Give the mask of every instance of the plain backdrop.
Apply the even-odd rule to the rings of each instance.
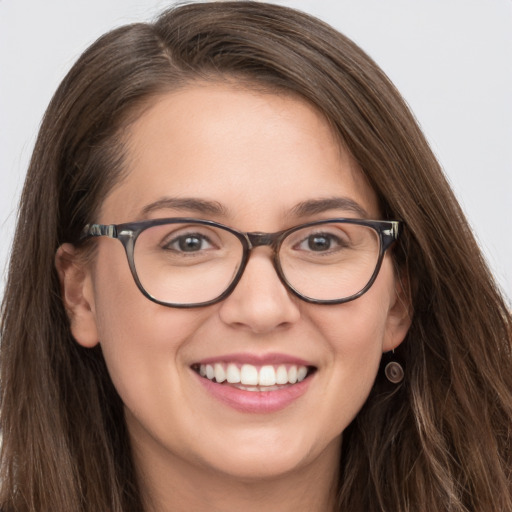
[[[411,107],[441,163],[467,215],[497,280],[510,300],[512,296],[512,0],[282,0],[274,2],[298,8],[320,17],[353,39],[377,61],[398,87]],[[6,265],[16,218],[16,209],[26,170],[42,115],[59,82],[83,50],[105,31],[123,24],[151,19],[173,1],[151,0],[0,0],[0,298],[3,292]]]

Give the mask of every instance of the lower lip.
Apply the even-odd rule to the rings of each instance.
[[[293,384],[274,391],[251,391],[241,390],[226,384],[219,384],[202,377],[198,373],[194,372],[197,377],[209,394],[225,404],[239,411],[246,413],[259,413],[259,414],[276,412],[285,408],[303,395],[307,390],[314,375],[311,375],[299,383]]]

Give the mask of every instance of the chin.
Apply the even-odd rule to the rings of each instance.
[[[311,465],[315,465],[320,460],[332,459],[328,456],[324,457],[326,453],[331,453],[333,458],[337,460],[341,443],[341,434],[326,446],[316,446],[298,439],[290,444],[291,438],[276,440],[258,440],[252,443],[246,441],[240,444],[231,443],[231,449],[220,458],[215,455],[215,462],[209,465],[217,472],[248,483],[265,480],[275,480],[293,473],[299,472]]]

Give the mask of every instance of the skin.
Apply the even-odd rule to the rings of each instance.
[[[220,303],[197,309],[172,309],[152,303],[139,292],[130,273],[123,248],[119,241],[99,237],[94,261],[83,262],[73,247],[67,244],[58,251],[57,264],[75,341],[88,348],[100,343],[113,381],[126,407],[126,419],[148,510],[160,511],[209,510],[227,512],[234,510],[333,511],[342,432],[360,410],[374,382],[382,352],[391,350],[403,341],[410,323],[406,302],[400,291],[389,254],[385,256],[377,281],[365,295],[349,303],[332,306],[307,304],[289,293],[276,276],[268,246],[254,250],[241,281],[231,295]],[[227,83],[199,84],[158,98],[128,130],[128,175],[107,197],[95,222],[107,224],[185,215],[216,220],[244,231],[273,232],[306,222],[324,218],[361,216],[353,211],[333,209],[298,217],[292,207],[305,200],[345,197],[357,202],[371,218],[380,218],[375,195],[351,156],[340,146],[325,119],[310,105],[295,97],[257,92]],[[267,414],[252,414],[234,409],[214,399],[204,390],[190,366],[201,359],[235,353],[266,354],[275,352],[305,359],[317,368],[306,393],[285,409]],[[172,208],[155,209],[145,216],[143,208],[165,197],[191,197],[220,203],[225,211],[220,214]]]

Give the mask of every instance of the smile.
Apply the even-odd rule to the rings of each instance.
[[[313,369],[304,365],[297,365],[293,364],[267,365],[258,366],[250,364],[243,364],[220,362],[212,364],[206,364],[194,365],[193,368],[201,376],[213,382],[230,384],[239,389],[250,391],[268,391],[281,389],[283,386],[292,385],[303,381]]]
[[[237,357],[232,358],[201,361],[190,367],[197,376],[199,382],[209,395],[229,406],[243,413],[272,413],[286,408],[302,396],[310,386],[317,369],[313,366],[305,364],[305,361],[292,361],[281,356],[269,357],[263,359],[245,356]]]

